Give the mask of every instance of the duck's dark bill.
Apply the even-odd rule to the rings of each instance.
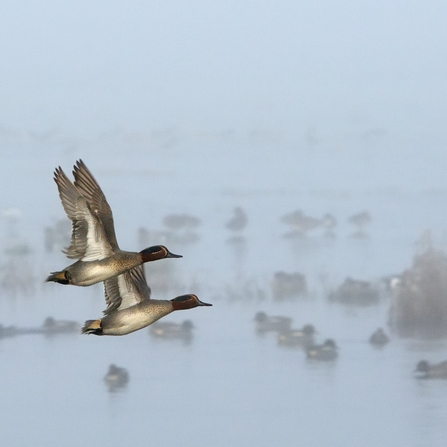
[[[169,258],[181,258],[184,256],[180,255],[174,254],[170,252],[169,251],[166,257]]]
[[[198,305],[201,306],[213,306],[212,304],[206,303],[203,302],[199,300]]]

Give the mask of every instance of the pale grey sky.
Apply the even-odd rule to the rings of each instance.
[[[445,26],[447,7],[443,1],[315,1],[230,1],[220,2],[192,1],[90,1],[20,0],[0,2],[0,128],[3,134],[13,131],[57,132],[82,137],[120,129],[140,133],[173,127],[201,132],[220,130],[248,131],[266,129],[282,135],[285,140],[305,137],[309,129],[321,134],[339,129],[382,129],[402,135],[427,135],[436,141],[445,138],[447,60],[446,55],[447,30]]]

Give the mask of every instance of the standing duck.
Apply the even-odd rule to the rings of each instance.
[[[105,316],[100,319],[86,321],[82,330],[84,334],[107,335],[125,335],[148,326],[163,317],[174,311],[194,308],[200,306],[213,306],[199,300],[197,296],[193,294],[182,295],[170,300],[156,300],[150,299],[151,291],[146,281],[143,266],[138,266],[116,277],[108,279],[104,282],[107,307],[104,312]]]
[[[73,174],[75,179],[74,184],[69,180],[61,167],[55,168],[54,179],[57,185],[62,204],[67,215],[72,221],[72,228],[71,245],[63,252],[71,259],[78,259],[78,261],[61,271],[51,273],[47,280],[69,285],[88,286],[103,281],[121,274],[146,262],[167,258],[178,258],[182,256],[171,253],[165,246],[159,245],[147,248],[138,253],[121,250],[118,245],[115,233],[112,211],[99,185],[82,160],[78,160],[74,168]]]
[[[437,364],[431,364],[425,360],[421,360],[416,367],[415,372],[422,373],[420,378],[429,379],[447,379],[447,360]]]

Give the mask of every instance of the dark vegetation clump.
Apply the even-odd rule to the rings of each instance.
[[[392,288],[392,300],[390,310],[390,327],[401,336],[440,337],[447,337],[447,256],[442,252],[430,247],[424,252],[415,256],[412,267],[403,272]]]

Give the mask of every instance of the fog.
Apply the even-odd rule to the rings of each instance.
[[[49,0],[0,3],[0,177],[0,357],[2,414],[0,436],[3,445],[94,445],[147,444],[323,446],[444,446],[447,380],[421,380],[413,372],[420,359],[435,364],[447,359],[444,319],[437,331],[425,331],[433,320],[409,327],[400,315],[410,289],[412,298],[439,315],[445,310],[444,288],[444,257],[437,252],[447,251],[446,108],[446,5],[442,2],[261,2],[96,1],[58,2]],[[192,335],[169,337],[144,329],[123,337],[81,336],[79,328],[86,319],[100,318],[105,305],[101,284],[85,288],[43,283],[48,274],[71,263],[60,251],[70,243],[65,217],[52,176],[59,164],[67,174],[81,157],[98,180],[113,210],[118,240],[122,249],[135,250],[161,243],[184,258],[163,260],[145,267],[154,298],[167,299],[190,292],[214,306],[175,313],[160,321],[193,321]],[[287,328],[265,331],[256,326],[256,313],[292,318],[291,328],[315,325],[317,345],[332,337],[338,346],[336,360],[320,361],[306,358],[306,346],[283,346],[279,337]],[[103,380],[111,363],[126,369],[130,378],[116,386]],[[370,345],[369,336],[381,326],[392,340],[380,349]],[[434,291],[411,287],[423,273],[431,276]],[[184,228],[173,228],[169,215],[191,216]],[[392,278],[399,278],[400,289],[392,288]]]

